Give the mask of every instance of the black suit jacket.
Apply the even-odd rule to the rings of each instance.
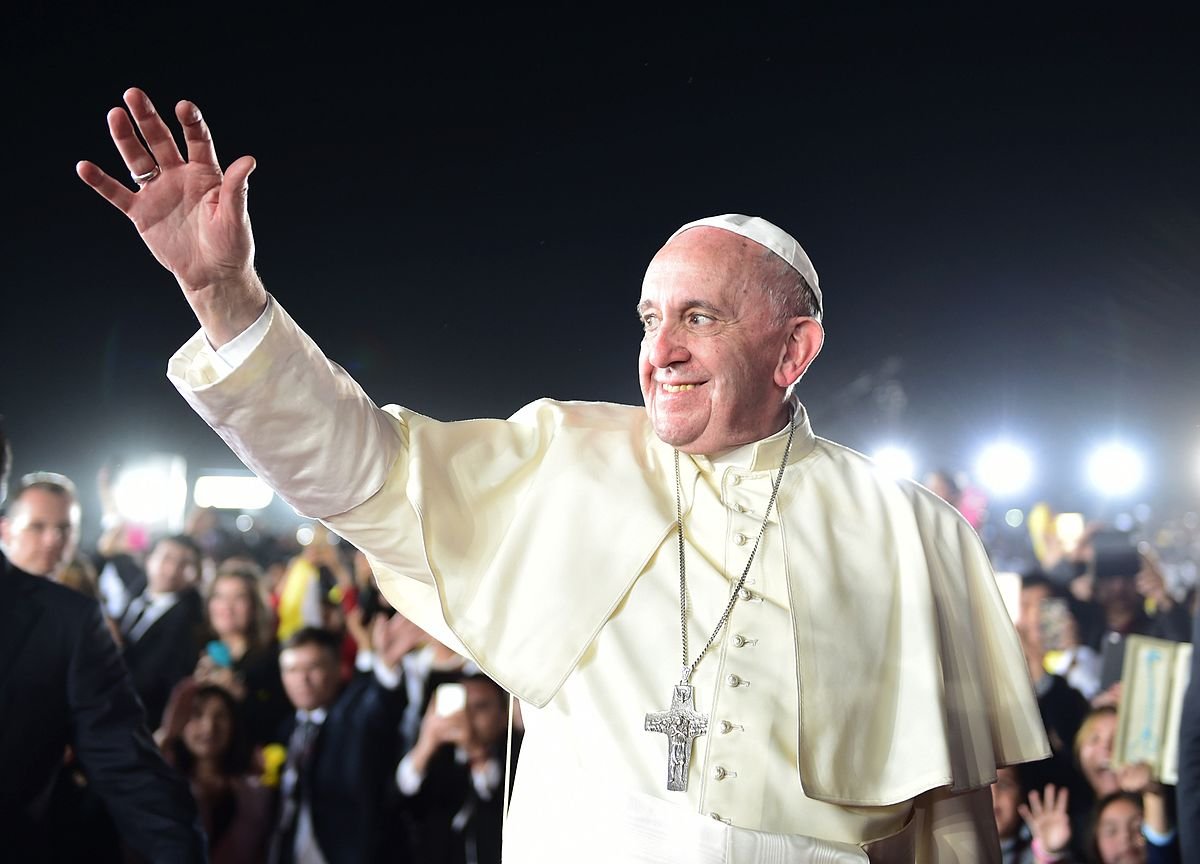
[[[311,792],[311,811],[317,842],[329,864],[372,864],[376,862],[402,862],[407,861],[407,839],[401,826],[387,819],[396,798],[394,772],[399,761],[399,723],[406,701],[403,683],[393,691],[383,688],[371,673],[360,673],[344,688],[330,708],[318,734],[305,780]],[[290,862],[290,850],[275,849],[274,861]],[[289,741],[295,723],[294,714],[287,722],[282,741]]]
[[[172,691],[181,680],[194,672],[200,655],[204,617],[203,601],[195,589],[185,589],[180,594],[178,601],[146,630],[138,640],[125,643],[124,658],[130,671],[135,689],[145,708],[148,724],[152,730],[158,727]]]
[[[1180,734],[1179,779],[1177,790],[1178,811],[1177,816],[1183,861],[1187,864],[1200,864],[1200,614],[1193,621],[1193,650],[1190,682],[1185,699]]]
[[[125,842],[152,861],[204,862],[205,841],[187,785],[164,763],[145,725],[142,710],[97,602],[51,581],[19,571],[0,554],[0,832],[4,856],[16,861],[41,861],[46,855],[45,806],[68,744],[73,747],[91,785],[103,799]]]

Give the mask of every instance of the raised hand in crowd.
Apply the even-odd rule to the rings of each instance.
[[[1068,811],[1068,790],[1048,783],[1041,795],[1036,789],[1029,792],[1028,803],[1018,804],[1018,811],[1028,828],[1034,841],[1046,856],[1054,857],[1062,854],[1070,845],[1072,838],[1071,820]]]
[[[390,617],[380,614],[376,615],[372,623],[371,644],[373,649],[387,666],[394,667],[399,665],[403,657],[423,643],[429,641],[428,635],[419,626],[398,613]]]
[[[222,172],[207,124],[195,104],[185,100],[176,104],[175,115],[183,129],[187,158],[180,151],[168,126],[144,92],[134,87],[124,93],[125,108],[114,108],[106,115],[111,136],[138,189],[133,191],[88,160],[77,164],[79,177],[129,218],[156,259],[175,276],[211,343],[218,348],[254,322],[266,305],[266,292],[253,269],[254,242],[247,210],[248,178],[256,166],[253,157],[242,156]]]

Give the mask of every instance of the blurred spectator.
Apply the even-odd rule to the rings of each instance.
[[[399,764],[395,779],[401,792],[412,800],[416,860],[444,862],[451,864],[499,864],[507,722],[507,700],[504,691],[487,677],[476,675],[461,679],[465,700],[463,707],[448,713],[439,706],[440,688],[425,715],[417,743]]]
[[[1079,827],[1085,823],[1092,798],[1087,783],[1077,768],[1072,749],[1089,710],[1088,700],[1062,676],[1047,671],[1045,642],[1049,638],[1058,643],[1053,647],[1070,648],[1073,641],[1073,624],[1061,589],[1038,571],[1022,577],[1019,613],[1016,625],[1022,649],[1025,656],[1052,752],[1049,759],[1023,766],[1024,775],[1030,788],[1037,790],[1050,783],[1070,791],[1073,817]],[[1050,620],[1055,611],[1059,620]],[[1048,601],[1060,601],[1054,605],[1047,605]]]
[[[262,861],[267,851],[273,803],[271,793],[248,775],[250,768],[250,749],[237,705],[232,695],[222,687],[189,679],[175,691],[165,713],[163,749],[168,761],[188,780],[208,837],[212,864],[255,864]]]
[[[74,555],[59,571],[56,581],[98,602],[101,600],[97,575],[95,569],[87,559],[79,555]]]
[[[126,843],[152,861],[199,862],[205,860],[205,841],[187,790],[160,757],[144,724],[142,711],[97,603],[43,577],[54,572],[70,553],[78,527],[79,509],[72,483],[56,475],[31,475],[23,480],[0,524],[6,552],[17,560],[0,555],[0,723],[0,840],[5,860],[28,862],[55,860],[54,820],[49,806],[68,744],[85,768],[92,787],[104,801]],[[5,495],[11,451],[0,428],[0,502]],[[97,845],[92,861],[102,857]]]
[[[1179,778],[1177,789],[1178,819],[1183,860],[1189,864],[1200,864],[1200,614],[1195,614],[1193,620],[1193,647],[1190,682],[1185,698],[1180,733]]]
[[[1069,792],[1065,789],[1048,783],[1040,794],[1036,788],[1029,793],[1028,802],[1019,803],[1016,808],[1025,827],[1024,836],[1026,840],[1025,844],[1018,843],[1013,847],[1014,851],[1020,850],[1022,858],[1005,858],[1006,864],[1010,861],[1037,862],[1065,862],[1071,860],[1072,826],[1068,812]],[[999,769],[1002,771],[1016,773],[1014,769]],[[1002,854],[1005,847],[1002,834]]]
[[[1022,819],[1020,813],[1024,792],[1018,771],[1012,767],[997,768],[997,778],[992,786],[993,810],[1000,842],[1001,864],[1030,864],[1034,863],[1030,829]]]
[[[378,654],[372,658],[373,670],[359,675],[344,687],[338,671],[340,643],[335,635],[317,628],[302,628],[281,647],[280,660],[285,691],[296,710],[290,729],[285,730],[289,749],[282,780],[280,816],[272,842],[270,861],[279,864],[322,860],[330,864],[404,861],[407,841],[395,826],[385,823],[397,758],[397,730],[404,705],[404,689],[400,686],[399,659],[414,646],[388,626],[389,622],[380,616],[372,631]]]
[[[230,559],[221,564],[209,588],[206,608],[209,631],[212,637],[198,663],[195,675],[198,680],[217,684],[229,690],[242,705],[250,740],[256,746],[277,739],[279,727],[291,711],[280,677],[278,645],[275,641],[272,616],[264,603],[261,583],[262,573],[252,561],[241,559]]]
[[[333,603],[339,603],[344,591],[353,587],[353,578],[338,556],[336,544],[330,542],[329,531],[318,523],[313,529],[313,538],[306,547],[288,563],[286,573],[277,589],[278,639],[283,642],[302,627],[324,627],[327,606],[330,601],[330,592],[337,588],[341,589],[333,598]]]
[[[0,523],[0,536],[7,556],[14,566],[31,575],[54,578],[75,553],[79,537],[80,509],[74,484],[65,476],[49,472],[39,472],[24,476]]]
[[[1144,808],[1142,795],[1124,791],[1117,791],[1102,798],[1096,806],[1092,823],[1091,858],[1099,864],[1174,864],[1180,860],[1177,842],[1165,821],[1165,812],[1158,810],[1151,812]]]
[[[202,601],[195,586],[200,560],[200,551],[186,534],[161,538],[153,547],[146,561],[147,585],[145,592],[133,599],[122,617],[120,628],[124,645],[124,657],[152,728],[158,728],[167,701],[175,685],[195,669],[200,649],[204,614]]]

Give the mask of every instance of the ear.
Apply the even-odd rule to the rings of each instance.
[[[787,389],[799,381],[809,366],[819,353],[823,345],[824,337],[823,327],[816,319],[809,317],[796,317],[789,320],[785,328],[786,340],[773,377],[778,387]]]

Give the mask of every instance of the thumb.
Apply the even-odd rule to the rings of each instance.
[[[221,208],[226,211],[226,215],[244,219],[246,213],[248,193],[248,177],[255,169],[257,164],[255,159],[251,156],[243,156],[230,165],[224,175],[221,190]]]

